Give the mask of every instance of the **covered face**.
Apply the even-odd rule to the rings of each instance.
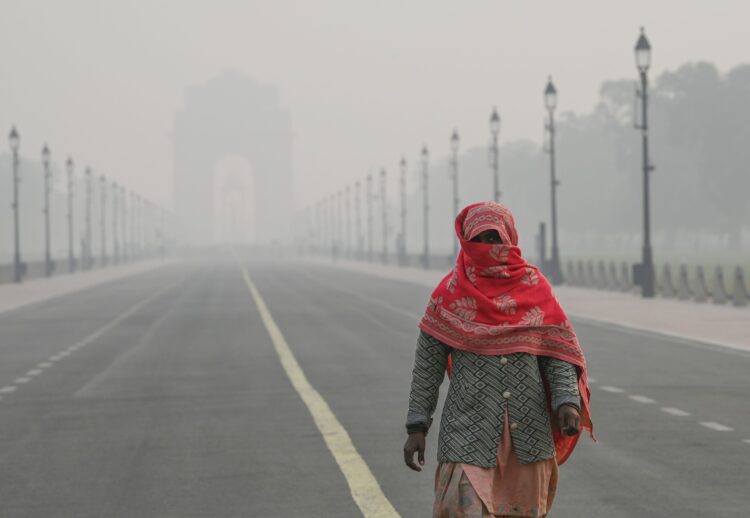
[[[503,244],[518,246],[518,237],[515,222],[511,211],[504,205],[494,202],[480,202],[467,207],[456,217],[456,231],[460,239],[464,241],[470,241],[485,231],[495,230],[499,235]]]

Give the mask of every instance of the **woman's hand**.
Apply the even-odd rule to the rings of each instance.
[[[424,465],[425,439],[425,434],[422,432],[415,432],[410,434],[409,434],[404,447],[404,459],[407,466],[413,470],[419,472],[423,469],[420,466]],[[414,463],[414,453],[418,452],[418,458],[419,466]]]
[[[562,404],[558,410],[558,422],[560,426],[561,432],[569,436],[573,436],[579,433],[581,419],[578,410],[574,407],[567,404]]]

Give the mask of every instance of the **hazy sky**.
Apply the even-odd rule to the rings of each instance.
[[[502,117],[501,139],[541,138],[542,90],[551,72],[559,89],[561,110],[587,111],[593,106],[602,80],[635,76],[632,47],[643,24],[654,48],[655,73],[691,60],[712,60],[722,71],[749,59],[750,33],[747,29],[750,7],[747,1],[664,0],[479,1],[358,1],[100,0],[2,0],[0,15],[0,130],[6,136],[12,122],[20,127],[23,154],[35,157],[46,139],[56,160],[71,153],[79,164],[88,164],[157,200],[171,203],[173,150],[171,136],[174,111],[183,104],[186,86],[203,82],[227,68],[237,68],[261,82],[279,85],[283,104],[290,112],[295,133],[294,162],[298,181],[294,195],[298,203],[306,203],[380,165],[394,169],[402,152],[413,162],[423,142],[438,158],[446,153],[451,129],[458,126],[464,148],[487,143],[487,120],[491,106],[497,105]]]

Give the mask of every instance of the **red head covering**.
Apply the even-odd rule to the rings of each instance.
[[[545,277],[522,257],[514,219],[509,209],[500,203],[484,202],[467,206],[456,218],[455,227],[461,247],[455,266],[434,290],[419,328],[452,347],[478,354],[499,355],[521,352],[557,358],[577,366],[579,389],[582,401],[581,416],[582,426],[594,438],[589,404],[590,396],[586,372],[586,362],[574,330]],[[562,464],[571,453],[580,435],[566,436],[553,427],[558,463]],[[502,244],[487,244],[470,240],[485,230],[497,230],[502,240]],[[556,417],[549,409],[554,422]]]

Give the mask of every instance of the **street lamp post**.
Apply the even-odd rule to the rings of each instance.
[[[92,241],[92,225],[91,221],[92,211],[92,172],[89,166],[85,169],[86,187],[85,224],[86,228],[85,233],[85,269],[90,269],[92,265],[91,243]]]
[[[121,226],[120,231],[122,246],[122,254],[123,262],[127,261],[131,252],[131,248],[128,240],[127,229],[128,205],[127,194],[124,186],[120,184],[119,188],[121,212]]]
[[[428,188],[428,176],[429,154],[427,146],[424,145],[421,153],[422,167],[423,208],[423,255],[422,262],[425,269],[429,268],[429,211]]]
[[[51,180],[50,163],[51,153],[46,143],[42,150],[42,161],[44,169],[44,208],[43,210],[45,222],[45,275],[48,277],[52,275],[51,242],[50,231],[50,184]]]
[[[452,155],[452,159],[451,164],[452,168],[451,175],[453,187],[453,212],[454,216],[458,214],[459,210],[458,179],[458,152],[460,144],[460,136],[455,128],[450,140]],[[458,241],[457,236],[454,236],[453,243],[453,255],[456,256],[458,252]]]
[[[388,250],[388,230],[387,207],[387,173],[385,169],[382,169],[380,175],[380,197],[381,205],[382,227],[382,262],[387,264]]]
[[[120,262],[120,256],[118,232],[119,229],[118,224],[118,210],[119,212],[118,193],[119,189],[116,181],[112,181],[112,225],[113,247],[113,262],[116,264]]]
[[[130,236],[132,255],[134,259],[140,256],[140,244],[137,237],[137,220],[139,212],[138,200],[136,194],[131,189],[130,194]]]
[[[331,194],[328,198],[328,216],[331,223],[331,258],[334,262],[336,259],[336,194]]]
[[[76,270],[76,263],[74,247],[74,211],[73,207],[74,185],[74,163],[72,158],[68,157],[66,164],[67,178],[67,208],[68,230],[68,260],[69,272],[72,273]]]
[[[363,256],[363,241],[361,223],[361,181],[357,180],[355,183],[355,224],[356,246],[356,255],[358,260],[361,260]]]
[[[560,264],[558,241],[557,212],[556,190],[559,183],[556,177],[555,134],[555,125],[554,114],[557,104],[557,91],[550,76],[544,92],[545,106],[548,112],[548,120],[546,124],[546,130],[548,133],[548,146],[546,150],[550,157],[551,210],[552,244],[550,270],[550,276],[552,284],[556,285],[563,282]]]
[[[401,230],[399,242],[399,253],[402,263],[405,263],[406,257],[406,220],[407,216],[406,193],[406,187],[407,165],[406,159],[402,156],[400,163],[400,196],[401,208],[400,212],[401,222]]]
[[[372,262],[373,258],[373,214],[372,210],[373,200],[373,178],[371,173],[366,176],[366,193],[367,215],[367,260]]]
[[[23,266],[21,262],[20,247],[20,225],[19,202],[19,185],[20,181],[19,172],[19,164],[18,151],[20,143],[20,137],[14,125],[9,135],[9,142],[12,152],[13,195],[14,227],[14,282],[18,283],[21,282],[23,275]]]
[[[491,147],[491,164],[493,171],[493,200],[498,203],[500,198],[499,181],[499,154],[498,141],[500,126],[500,117],[496,108],[494,107],[490,117],[490,129],[492,142]]]
[[[343,207],[343,190],[339,190],[336,195],[336,207],[337,229],[337,249],[338,255],[343,255],[344,248],[343,244],[344,234]]]
[[[107,265],[106,245],[106,190],[107,182],[105,176],[101,174],[100,179],[100,190],[101,202],[100,213],[101,247],[101,268]]]
[[[655,295],[653,258],[651,245],[650,226],[650,173],[653,169],[649,159],[648,136],[648,79],[647,74],[651,64],[651,47],[642,27],[641,33],[635,46],[636,65],[640,75],[640,88],[638,95],[641,102],[641,124],[636,126],[642,133],[642,159],[643,181],[643,220],[644,230],[643,239],[642,262],[634,267],[634,277],[637,283],[641,285],[643,298],[651,298]]]
[[[346,257],[351,260],[352,252],[351,229],[351,186],[347,185],[345,189],[345,193],[346,231]]]

